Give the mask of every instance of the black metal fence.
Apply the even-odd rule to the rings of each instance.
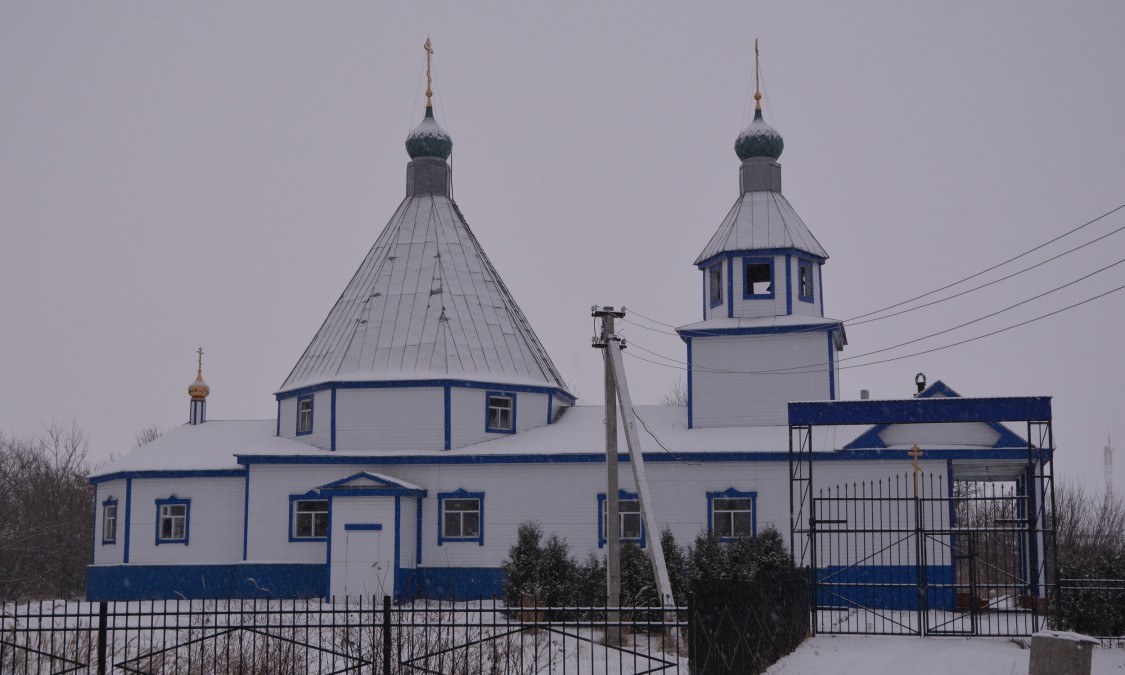
[[[344,673],[484,675],[498,673],[687,673],[687,609],[639,607],[614,608],[546,607],[507,608],[492,600],[457,604],[421,601],[394,607],[386,597],[381,603],[356,598],[332,603],[315,600],[199,600],[96,603],[60,602],[4,603],[0,620],[0,672],[10,675],[35,675],[42,673],[167,673],[191,675],[268,673],[281,675]]]

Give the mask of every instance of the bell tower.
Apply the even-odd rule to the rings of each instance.
[[[754,118],[735,140],[735,151],[741,162],[739,176],[740,196],[695,262],[702,275],[702,321],[676,329],[687,346],[688,376],[688,418],[690,427],[787,425],[787,401],[836,399],[838,388],[837,354],[846,343],[843,323],[824,316],[822,268],[829,256],[781,192],[781,165],[777,162],[785,146],[782,136],[764,120],[761,108],[760,65],[755,42],[756,93]]]

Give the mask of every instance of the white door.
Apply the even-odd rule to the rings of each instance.
[[[382,531],[373,529],[361,529],[345,526],[344,534],[345,538],[343,567],[343,594],[355,598],[363,597],[366,602],[374,598],[375,603],[381,603],[383,595],[392,593],[394,583],[391,551],[384,552],[382,544]]]

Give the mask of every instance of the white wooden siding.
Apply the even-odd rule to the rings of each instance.
[[[132,480],[132,495],[130,545],[130,564],[221,564],[241,561],[243,535],[244,477],[226,478],[172,478],[136,479]],[[188,544],[173,543],[156,545],[157,509],[156,500],[173,496],[191,500],[188,521]]]
[[[338,389],[337,394],[336,426],[337,450],[438,450],[444,448],[444,392],[442,387],[396,387],[369,389]]]
[[[784,425],[788,423],[787,401],[825,400],[830,398],[829,374],[827,368],[829,343],[825,331],[814,331],[809,333],[698,338],[692,339],[692,411],[694,428],[757,425]],[[811,372],[789,372],[782,374],[745,374],[811,364],[821,364]],[[739,372],[711,372],[707,368]]]
[[[394,497],[351,497],[333,498],[331,525],[331,546],[330,595],[344,597],[342,566],[346,560],[347,524],[378,524],[382,526],[381,537],[382,566],[371,573],[379,586],[375,588],[368,588],[364,594],[371,595],[392,594],[394,589],[393,551],[395,531],[394,508]]]
[[[278,427],[280,436],[287,438],[296,438],[296,422],[297,400],[296,396],[280,400],[279,411],[279,422]]]
[[[417,567],[417,533],[418,527],[417,508],[418,498],[412,497],[401,497],[400,535],[401,545],[399,563],[401,568],[410,569]]]

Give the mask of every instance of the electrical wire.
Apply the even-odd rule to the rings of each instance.
[[[699,466],[703,463],[699,461],[692,461],[686,460],[668,448],[660,439],[656,434],[651,431],[641,416],[637,412],[635,406],[631,408],[634,416],[640,423],[645,430],[669,456],[686,465]]]

